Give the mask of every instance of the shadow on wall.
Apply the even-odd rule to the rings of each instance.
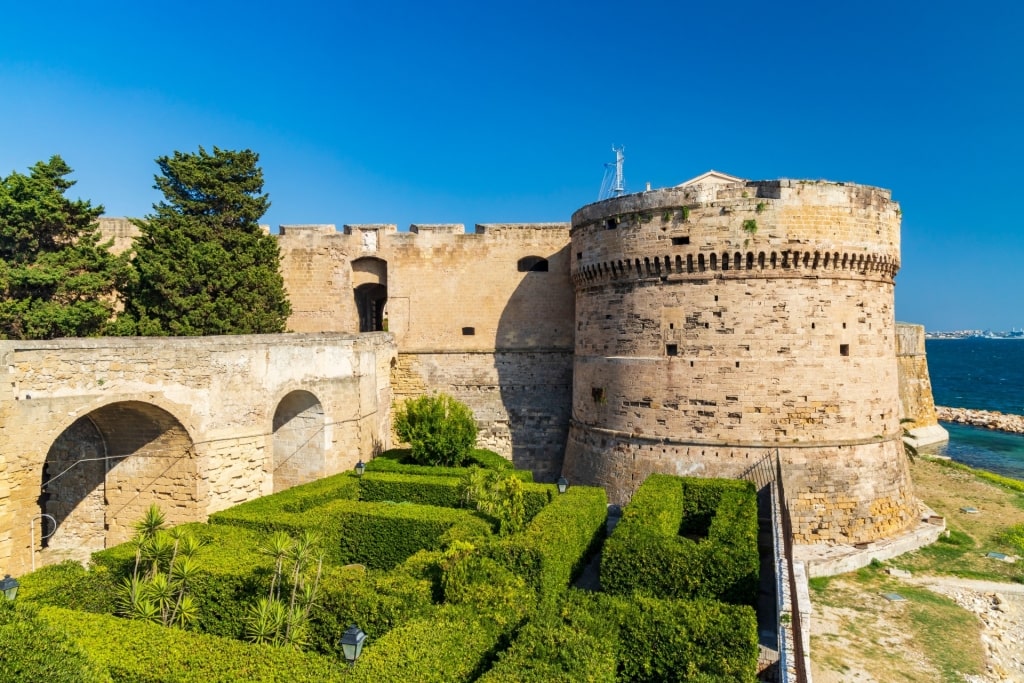
[[[574,295],[570,275],[570,245],[552,254],[529,254],[520,259],[517,266],[523,278],[505,306],[498,323],[494,359],[502,405],[507,416],[513,463],[518,468],[533,470],[537,481],[553,482],[560,474],[566,444],[571,406],[573,358]]]
[[[146,403],[131,401],[114,403],[95,410],[77,420],[60,434],[49,448],[41,475],[40,512],[50,515],[56,520],[56,528],[45,525],[42,533],[51,535],[41,545],[52,550],[98,550],[131,537],[133,525],[151,503],[160,504],[175,522],[174,508],[194,508],[196,497],[196,468],[192,441],[186,430],[174,416],[160,408]]]

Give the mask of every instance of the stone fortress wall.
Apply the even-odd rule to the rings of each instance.
[[[899,389],[902,404],[903,428],[912,437],[915,447],[948,441],[948,432],[938,424],[938,417],[932,391],[925,348],[925,330],[923,325],[897,323],[897,354]]]
[[[451,394],[471,406],[480,426],[479,444],[511,458],[518,467],[533,470],[538,479],[552,481],[558,476],[568,430],[572,366],[574,299],[569,277],[569,224],[549,224],[486,224],[467,234],[462,225],[414,225],[409,232],[397,232],[395,225],[346,225],[341,233],[332,226],[281,226],[282,270],[293,308],[288,327],[301,332],[368,329],[376,324],[393,334],[399,353],[391,378],[396,400],[438,391]],[[360,290],[377,286],[385,303],[374,320],[361,319],[357,301]]]
[[[392,402],[389,373],[396,353],[390,334],[270,335],[191,338],[114,338],[0,342],[0,358],[7,378],[0,393],[0,564],[9,573],[27,572],[35,563],[87,558],[89,552],[127,540],[150,503],[159,503],[171,523],[205,521],[208,514],[280,489],[352,468],[360,454],[371,454],[389,446]],[[59,523],[52,537],[40,543],[41,530],[54,530],[39,514],[49,514]]]
[[[873,540],[897,533],[916,519],[916,508],[901,444],[898,367],[918,371],[921,364],[897,364],[892,282],[899,265],[899,209],[886,190],[840,183],[789,181],[754,182],[709,174],[683,186],[629,195],[584,207],[567,223],[478,225],[472,234],[459,225],[415,225],[406,233],[391,225],[284,225],[278,238],[284,277],[293,308],[291,332],[386,330],[393,334],[398,353],[389,370],[395,400],[434,391],[447,391],[470,405],[481,427],[480,445],[494,449],[548,482],[563,472],[574,481],[606,486],[613,500],[624,502],[648,472],[736,476],[766,453],[782,454],[797,542]]]
[[[564,468],[568,477],[606,486],[613,501],[625,502],[649,472],[736,477],[767,453],[780,452],[796,542],[840,541],[857,543],[895,534],[916,521],[917,510],[901,439],[894,314],[894,277],[899,264],[899,210],[887,191],[857,185],[777,181],[687,186],[629,195],[583,207],[572,218],[572,248],[577,320],[572,423]]]

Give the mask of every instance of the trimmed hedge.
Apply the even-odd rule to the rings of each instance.
[[[495,652],[501,649],[506,631],[497,620],[474,609],[457,606],[439,607],[431,616],[409,622],[394,629],[377,641],[368,640],[362,655],[345,679],[351,683],[413,682],[418,683],[456,683],[472,681],[486,668]]]
[[[485,449],[474,449],[463,465],[458,467],[417,465],[409,460],[409,449],[391,449],[377,456],[366,464],[366,472],[391,472],[407,474],[460,477],[464,476],[468,468],[475,465],[483,468],[503,471],[508,470],[524,482],[533,482],[532,471],[514,469],[511,462],[498,454]]]
[[[524,532],[490,544],[483,551],[524,578],[538,593],[541,601],[552,599],[564,591],[582,569],[588,557],[604,538],[607,515],[607,496],[602,488],[576,486],[557,496],[530,523]]]
[[[753,485],[748,482],[683,478],[652,474],[636,493],[614,533],[605,544],[600,573],[602,588],[610,593],[627,594],[637,591],[663,598],[707,598],[752,605],[756,601],[759,573],[757,503]],[[685,532],[700,536],[706,534],[700,541],[678,535]],[[675,506],[684,514],[675,514]]]
[[[249,644],[226,638],[164,627],[146,622],[48,607],[40,610],[40,617],[51,625],[64,628],[74,642],[87,651],[96,663],[106,668],[115,683],[203,683],[237,681],[282,681],[314,683],[343,680],[346,666],[336,659],[287,647]]]
[[[107,567],[101,566],[88,570],[75,560],[67,560],[61,563],[44,567],[19,578],[20,586],[17,599],[19,603],[30,603],[60,607],[98,613],[112,613],[115,607],[119,575],[109,571]]]
[[[613,683],[617,682],[618,617],[610,619],[597,608],[595,599],[589,594],[574,590],[569,592],[567,600],[557,610],[549,609],[537,615],[519,631],[508,649],[501,653],[497,662],[490,670],[478,679],[476,683],[548,683],[552,681],[567,683]]]
[[[608,597],[618,614],[619,640],[618,658],[620,679],[641,683],[663,683],[705,681],[719,683],[753,683],[757,680],[758,644],[757,619],[754,610],[746,605],[732,605],[714,601],[662,600],[636,595],[628,598]]]
[[[48,683],[110,683],[111,679],[104,668],[89,657],[84,648],[72,640],[65,631],[66,625],[58,623],[50,623],[38,617],[36,608],[20,602],[20,592],[19,588],[19,605],[0,598],[0,680],[12,682],[16,681]]]
[[[336,565],[358,563],[374,569],[391,569],[419,550],[441,548],[451,537],[484,539],[491,535],[491,526],[487,521],[469,511],[403,503],[399,504],[335,500],[324,505],[299,513],[281,512],[268,516],[260,509],[255,509],[248,503],[210,515],[210,525],[235,525],[263,532],[282,530],[294,536],[306,528],[321,534],[328,561]]]
[[[428,614],[433,608],[433,587],[430,581],[418,579],[401,572],[379,574],[357,567],[338,568],[326,567],[322,577],[320,598],[310,617],[310,646],[319,652],[343,658],[339,641],[350,624],[359,624],[371,642],[378,640],[395,627]]]
[[[429,475],[388,472],[365,473],[360,482],[360,500],[378,502],[407,502],[440,507],[457,508],[464,507],[461,495],[462,479],[444,475]],[[528,522],[550,502],[556,491],[554,485],[525,483],[523,487],[525,514],[525,521]],[[463,469],[462,476],[468,471]]]
[[[189,590],[199,607],[196,629],[208,634],[236,638],[243,637],[247,606],[268,591],[273,560],[257,551],[263,536],[247,528],[193,523],[181,526],[205,544],[196,557],[200,570],[196,579],[191,582]],[[134,565],[134,549],[131,543],[125,543],[93,554],[93,571],[106,570],[119,581],[130,574]],[[107,613],[115,612],[112,604]]]

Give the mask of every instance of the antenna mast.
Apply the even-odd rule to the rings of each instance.
[[[599,194],[598,200],[603,200],[609,198],[622,196],[625,192],[625,185],[623,168],[624,166],[624,146],[617,147],[613,145],[612,150],[616,155],[616,161],[613,163],[606,163],[604,176]]]

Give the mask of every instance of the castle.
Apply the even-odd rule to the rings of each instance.
[[[705,476],[738,476],[767,455],[780,459],[795,543],[865,543],[898,534],[917,521],[918,513],[901,438],[901,416],[910,415],[923,427],[936,424],[926,379],[902,382],[917,387],[914,407],[901,406],[899,364],[926,374],[915,331],[899,335],[910,363],[898,359],[893,280],[899,267],[900,209],[887,190],[852,184],[796,180],[748,181],[712,171],[678,186],[617,197],[583,207],[566,223],[478,225],[471,235],[460,225],[413,225],[408,233],[389,225],[282,225],[278,239],[285,282],[294,311],[288,324],[312,353],[330,353],[332,333],[341,333],[349,347],[368,332],[372,350],[344,357],[345,371],[326,370],[340,388],[330,409],[301,386],[313,376],[279,378],[266,395],[270,408],[248,408],[255,425],[265,421],[277,440],[280,406],[291,400],[296,409],[283,418],[321,421],[332,410],[340,415],[332,440],[287,480],[293,484],[345,468],[363,451],[389,445],[390,401],[441,390],[471,406],[480,426],[479,444],[503,454],[544,482],[565,474],[572,482],[604,486],[612,502],[625,503],[649,472]],[[254,496],[280,487],[248,473],[260,459],[240,446],[234,470]],[[105,218],[100,227],[120,250],[129,245],[135,229],[128,220]],[[276,341],[248,339],[245,352],[266,372],[262,348],[288,345],[285,336]],[[27,415],[28,401],[16,392],[5,404],[6,420]],[[190,514],[197,519],[230,503],[226,498],[206,500]],[[190,347],[225,343],[224,337],[189,341]],[[39,492],[37,482],[33,493],[18,494],[26,511]],[[260,442],[272,473],[274,444]],[[94,386],[87,407],[105,405]],[[224,380],[223,392],[253,391]],[[39,481],[33,465],[24,469],[25,482]],[[223,461],[211,454],[207,467],[213,473]],[[213,440],[228,427],[210,427]],[[199,481],[212,477],[199,465]]]

